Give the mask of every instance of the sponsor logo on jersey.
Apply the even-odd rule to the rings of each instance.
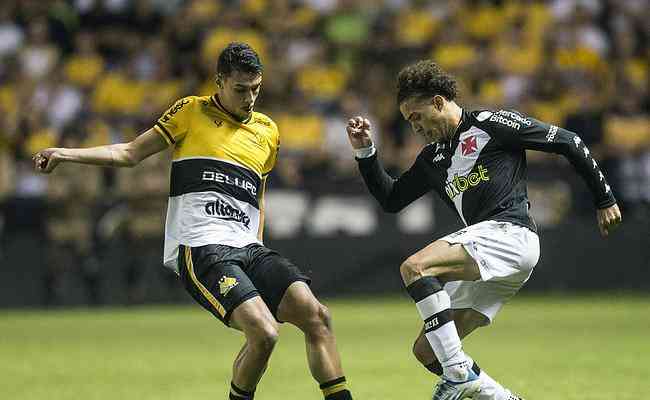
[[[224,183],[230,185],[238,187],[246,191],[254,197],[256,197],[257,193],[257,189],[254,183],[241,178],[236,177],[232,177],[226,174],[218,172],[212,171],[203,171],[202,176],[202,181],[212,181],[220,183]]]
[[[222,200],[218,199],[218,200],[206,203],[205,208],[206,214],[226,221],[232,221],[241,223],[248,229],[250,229],[249,225],[250,223],[250,217],[244,212]]]
[[[186,99],[183,99],[170,108],[168,112],[162,117],[161,121],[164,122],[168,122],[173,116],[174,115],[184,107],[184,105],[188,104],[190,101]]]
[[[438,154],[433,158],[433,162],[437,162],[441,161],[445,159],[444,155],[441,153],[442,154]]]
[[[558,127],[554,125],[550,125],[549,130],[546,136],[547,143],[548,142],[553,142],[555,139],[558,129]]]
[[[476,136],[473,135],[466,138],[461,142],[461,151],[463,156],[469,156],[473,154],[477,151],[477,147]]]
[[[453,200],[457,196],[470,188],[478,185],[482,182],[490,180],[487,169],[482,166],[484,165],[479,165],[477,171],[468,174],[464,176],[455,175],[451,180],[447,182],[445,189],[447,196]]]
[[[218,280],[220,293],[223,296],[227,296],[227,295],[231,290],[232,289],[239,284],[238,280],[236,278],[223,275],[219,281]]]
[[[257,123],[261,124],[265,126],[270,127],[271,126],[270,122],[265,119],[256,117],[255,119],[254,117],[254,122]]]
[[[521,124],[517,122],[507,118],[500,115],[496,115],[491,116],[489,120],[489,121],[494,122],[501,123],[499,124],[505,125],[514,129],[518,130],[521,128]]]
[[[479,113],[476,118],[479,122],[483,122],[484,121],[493,115],[493,112],[489,111],[483,111]]]
[[[531,121],[519,115],[518,113],[506,110],[499,110],[498,114],[514,120],[527,126],[531,126]]]

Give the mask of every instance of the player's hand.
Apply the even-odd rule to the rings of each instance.
[[[356,117],[349,119],[346,129],[349,139],[351,144],[354,149],[366,148],[371,146],[373,142],[371,138],[371,125],[369,120],[360,116],[356,116]]]
[[[34,165],[35,170],[42,173],[50,173],[59,163],[63,161],[62,149],[58,148],[49,148],[44,150],[37,152],[32,158]]]
[[[605,237],[608,236],[610,230],[616,227],[622,220],[621,214],[617,204],[611,206],[603,209],[597,209],[597,219],[601,235]]]

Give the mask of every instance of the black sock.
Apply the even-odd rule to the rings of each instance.
[[[322,390],[325,400],[353,400],[350,392],[347,388],[346,378],[344,376],[327,382],[320,384],[320,389]]]
[[[254,396],[255,390],[250,391],[246,391],[238,387],[232,382],[231,383],[231,387],[229,395],[229,399],[232,400],[253,400]]]

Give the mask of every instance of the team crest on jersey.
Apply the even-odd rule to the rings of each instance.
[[[470,136],[466,138],[461,142],[461,151],[463,156],[470,156],[473,154],[477,151],[477,147],[476,136]]]
[[[217,127],[221,127],[223,124],[223,120],[217,119],[216,118],[213,122],[215,123]]]
[[[224,275],[225,276],[222,276],[218,283],[219,283],[219,287],[220,293],[222,296],[226,296],[229,292],[233,288],[239,284],[238,280],[237,279],[233,277],[229,277]]]

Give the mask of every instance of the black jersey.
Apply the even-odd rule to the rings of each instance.
[[[562,154],[567,158],[586,182],[593,195],[596,208],[603,208],[613,205],[616,201],[600,169],[581,139],[574,133],[523,115],[517,111],[507,110],[492,111],[484,110],[469,112],[463,111],[461,121],[452,139],[447,141],[432,143],[423,148],[412,167],[396,180],[392,178],[383,170],[376,155],[358,160],[360,171],[371,193],[387,212],[397,212],[432,189],[436,191],[446,204],[456,211],[465,225],[470,225],[487,220],[505,221],[524,226],[536,231],[535,225],[528,213],[529,205],[526,183],[526,149]]]

